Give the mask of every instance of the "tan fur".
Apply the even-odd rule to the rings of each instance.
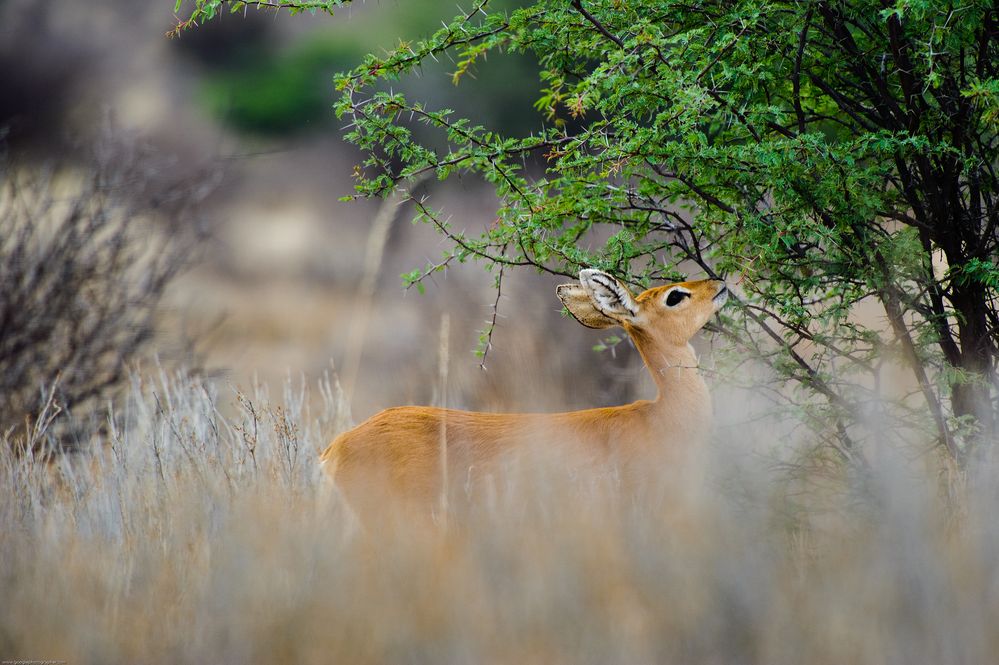
[[[634,298],[621,283],[602,272],[581,271],[581,283],[560,286],[557,293],[574,317],[588,327],[622,326],[637,346],[658,387],[658,398],[621,406],[552,414],[482,413],[415,406],[388,408],[336,438],[320,456],[324,471],[335,480],[350,504],[366,512],[365,504],[374,510],[390,496],[430,506],[441,494],[441,436],[445,436],[450,483],[467,489],[496,469],[511,453],[531,450],[549,454],[572,465],[617,463],[622,468],[650,469],[680,463],[684,451],[696,446],[706,437],[710,425],[711,405],[708,390],[696,367],[697,360],[688,340],[702,327],[724,301],[724,284],[713,279],[651,288]],[[691,293],[680,306],[669,308],[663,303],[666,294],[677,286]]]

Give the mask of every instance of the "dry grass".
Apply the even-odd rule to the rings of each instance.
[[[445,531],[417,522],[357,530],[335,498],[324,501],[314,463],[317,451],[343,422],[335,384],[323,383],[321,412],[310,414],[305,390],[288,388],[279,400],[258,391],[248,395],[162,375],[152,381],[135,380],[128,403],[110,418],[109,434],[93,440],[100,450],[49,463],[33,458],[3,457],[0,479],[5,500],[0,505],[0,659],[61,659],[69,663],[762,663],[986,663],[999,653],[999,496],[990,477],[946,501],[939,497],[937,478],[899,470],[908,466],[893,458],[863,479],[829,481],[818,498],[736,455],[737,445],[716,444],[709,477],[686,492],[636,500],[620,496],[610,478],[570,481],[541,469],[524,469],[506,478],[493,500],[471,508]]]

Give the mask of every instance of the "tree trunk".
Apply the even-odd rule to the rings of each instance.
[[[952,383],[952,407],[955,416],[973,416],[977,421],[978,429],[969,442],[974,447],[994,440],[996,421],[991,395],[996,379],[994,349],[987,321],[986,287],[972,284],[958,285],[954,284],[951,298],[957,318],[958,336],[961,348],[959,369],[968,374],[969,380],[960,380]]]

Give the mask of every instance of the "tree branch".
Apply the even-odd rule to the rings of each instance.
[[[572,0],[572,6],[579,12],[603,35],[615,43],[618,47],[624,49],[624,42],[610,32],[587,10],[583,6],[581,0]]]

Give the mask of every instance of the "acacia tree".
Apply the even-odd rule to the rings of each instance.
[[[347,136],[367,157],[356,173],[359,196],[384,196],[431,171],[441,179],[475,173],[496,187],[498,221],[482,233],[462,232],[423,199],[414,201],[418,215],[450,240],[451,251],[440,261],[406,277],[415,282],[455,260],[478,259],[496,270],[498,287],[507,267],[530,267],[571,277],[582,266],[600,266],[639,286],[692,269],[741,280],[741,299],[719,328],[742,356],[769,363],[781,394],[797,402],[845,459],[860,460],[865,423],[880,422],[883,433],[923,427],[946,455],[962,465],[995,437],[999,199],[997,160],[999,5],[982,0],[813,1],[537,0],[505,12],[481,0],[427,39],[366,60],[335,80],[342,95],[335,112],[350,122]],[[539,63],[538,107],[546,116],[545,128],[527,136],[503,136],[452,110],[435,108],[390,91],[382,82],[411,74],[431,59],[452,59],[456,85],[482,58],[512,51],[531,53]],[[330,11],[342,1],[199,1],[180,30],[222,10],[261,6]],[[880,385],[885,364],[903,364],[916,388],[913,394],[887,401]],[[858,316],[876,305],[878,316]]]

